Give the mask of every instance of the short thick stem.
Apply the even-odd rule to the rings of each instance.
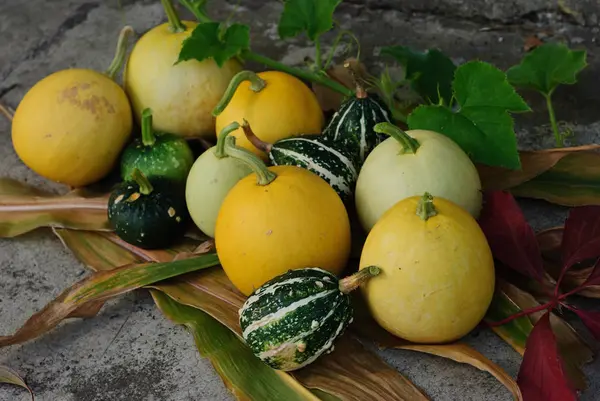
[[[255,135],[246,119],[243,120],[242,128],[247,139],[251,142],[253,146],[262,151],[268,154],[271,150],[273,145],[267,142],[263,141]]]
[[[344,67],[349,71],[356,89],[356,98],[362,99],[367,98],[368,95],[366,91],[360,82],[355,70],[349,62],[345,62]]]
[[[127,41],[130,35],[131,35],[135,32],[131,26],[125,26],[120,32],[118,40],[114,57],[109,66],[105,72],[111,79],[114,79],[117,73],[119,72],[123,65],[127,51]]]
[[[339,281],[339,288],[342,293],[347,294],[356,289],[370,279],[375,276],[379,275],[381,271],[380,267],[374,266],[368,266],[349,276],[344,278]]]
[[[228,141],[225,143],[225,153],[229,156],[240,160],[249,166],[257,176],[257,184],[261,186],[268,185],[278,177],[273,171],[269,170],[266,164],[257,156],[251,152],[243,148],[236,146]]]
[[[141,122],[141,130],[142,142],[144,146],[151,146],[155,143],[156,139],[153,128],[153,123],[152,110],[149,108],[147,108],[142,111]]]
[[[419,142],[415,139],[411,137],[405,132],[395,125],[388,122],[382,122],[374,125],[374,131],[378,133],[382,133],[388,135],[392,137],[398,141],[402,148],[401,154],[405,154],[410,153],[415,154],[420,146]]]
[[[437,211],[433,203],[433,196],[426,191],[419,201],[417,206],[416,213],[422,220],[426,221],[433,216],[437,215]]]
[[[161,3],[166,14],[168,19],[169,27],[170,31],[174,33],[183,32],[186,30],[186,26],[182,22],[179,17],[175,9],[171,0],[161,0]]]
[[[324,74],[320,74],[289,66],[264,56],[255,53],[249,50],[242,51],[242,58],[260,63],[276,70],[278,70],[308,81],[316,83],[327,87],[345,96],[354,96],[354,91],[339,83],[329,78]]]
[[[212,115],[216,117],[223,112],[231,100],[239,86],[244,81],[250,81],[250,90],[257,92],[261,91],[266,86],[266,82],[253,71],[245,70],[236,74],[231,80],[222,98],[212,111]]]
[[[229,134],[236,130],[240,127],[239,123],[233,122],[223,128],[219,134],[216,145],[215,144],[214,155],[219,159],[227,156],[226,151],[225,153],[226,139],[228,138]]]
[[[138,184],[140,191],[141,194],[148,195],[152,192],[154,188],[153,187],[150,182],[147,178],[140,170],[136,168],[132,173],[132,177],[134,181]]]

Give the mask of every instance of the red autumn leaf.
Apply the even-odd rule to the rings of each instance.
[[[568,383],[562,361],[559,356],[555,336],[551,328],[549,318],[549,312],[546,312],[535,325],[527,340],[525,351],[517,379],[524,401],[576,401],[576,394]]]
[[[596,258],[600,256],[600,206],[584,206],[571,209],[565,223],[563,238],[561,249],[562,253],[563,264],[575,264],[591,258]]]
[[[596,311],[586,311],[570,306],[566,305],[569,309],[576,313],[596,340],[600,341],[600,312]]]
[[[493,191],[485,194],[484,199],[485,205],[479,219],[479,224],[486,236],[494,257],[509,267],[525,275],[543,283],[544,272],[543,261],[537,240],[534,232],[526,220],[514,198],[510,193],[502,191]]]

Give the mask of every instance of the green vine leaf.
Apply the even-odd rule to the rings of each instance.
[[[557,43],[545,43],[527,54],[519,64],[512,67],[507,70],[507,75],[509,82],[513,85],[525,88],[536,90],[545,95],[551,94],[559,84],[575,84],[577,80],[576,75],[587,66],[586,59],[586,52],[583,50],[572,51],[566,45]]]
[[[381,55],[386,55],[390,56],[404,66],[406,73],[406,79],[411,82],[412,89],[427,101],[434,104],[440,103],[440,97],[448,104],[452,96],[452,83],[456,67],[450,58],[437,49],[430,49],[425,52],[419,52],[404,46],[388,46],[381,49]]]
[[[310,40],[314,42],[320,34],[327,32],[333,27],[333,14],[336,8],[341,2],[341,0],[285,0],[284,9],[279,21],[278,32],[281,39],[294,37],[305,32]]]
[[[216,22],[206,22],[198,25],[192,32],[188,38],[184,40],[178,59],[176,63],[192,59],[200,61],[209,58],[213,58],[220,68],[228,59],[240,55],[242,51],[247,50],[250,44],[249,27],[242,24],[234,23],[226,28],[223,24]]]
[[[504,73],[489,63],[478,61],[472,61],[462,65],[456,69],[453,85],[453,95],[458,105],[450,107],[442,105],[421,105],[409,115],[408,122],[410,129],[424,129],[439,132],[451,138],[476,162],[488,165],[516,169],[521,167],[512,118],[509,113],[524,112],[532,110],[508,82]]]

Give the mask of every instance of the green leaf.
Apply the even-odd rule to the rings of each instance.
[[[525,316],[514,319],[510,322],[500,326],[491,326],[491,329],[521,355],[524,354],[527,338],[532,330],[533,326],[529,318]],[[488,323],[500,321],[523,310],[502,290],[497,290],[494,295],[492,302],[483,320]]]
[[[250,39],[249,34],[249,27],[245,25],[234,23],[226,28],[222,23],[214,22],[206,22],[198,24],[188,38],[183,41],[182,46],[177,63],[188,60],[194,59],[200,61],[210,58],[213,58],[220,68],[226,61],[233,57],[240,55],[241,52],[249,48]]]
[[[409,115],[408,122],[410,129],[422,129],[435,131],[444,134],[453,140],[476,162],[488,165],[517,169],[521,167],[512,118],[508,112],[521,112],[530,111],[529,107],[508,82],[504,73],[489,63],[478,61],[472,61],[462,65],[456,69],[453,85],[454,98],[458,104],[457,108],[434,105],[423,105],[418,107]]]
[[[335,9],[341,2],[341,0],[285,0],[284,9],[279,22],[278,28],[279,36],[283,39],[296,36],[305,31],[310,40],[315,41],[319,35],[328,31],[333,27],[333,14]]]
[[[510,83],[516,86],[536,90],[545,95],[550,95],[559,84],[572,84],[576,83],[576,77],[579,72],[587,66],[586,59],[586,53],[584,50],[572,51],[566,45],[557,43],[545,43],[527,54],[519,64],[512,67],[507,70],[507,76]]]
[[[390,56],[399,62],[404,66],[406,79],[411,81],[411,85],[414,90],[426,100],[437,105],[440,101],[440,96],[448,104],[452,96],[452,83],[456,67],[449,57],[437,49],[430,49],[425,52],[421,52],[415,51],[408,47],[402,46],[390,46],[381,48],[381,54]]]
[[[29,391],[32,401],[34,400],[34,395],[32,390],[19,375],[18,373],[11,369],[5,366],[0,365],[0,383],[4,383],[13,384],[24,388]]]
[[[157,290],[150,290],[156,304],[166,317],[177,324],[185,325],[193,335],[197,348],[202,356],[209,359],[227,387],[231,391],[240,399],[257,400],[316,401],[320,399],[286,373],[273,370],[257,358],[246,344],[233,332],[206,313],[198,309],[178,303],[168,296]]]

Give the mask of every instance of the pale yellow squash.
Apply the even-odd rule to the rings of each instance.
[[[381,273],[367,282],[362,288],[372,316],[384,329],[397,336],[416,343],[444,343],[459,339],[472,330],[483,318],[492,299],[495,284],[494,265],[492,254],[486,239],[475,219],[465,210],[452,202],[440,197],[433,198],[428,195],[408,197],[397,203],[384,214],[369,233],[361,255],[360,269],[374,265],[381,269]]]

